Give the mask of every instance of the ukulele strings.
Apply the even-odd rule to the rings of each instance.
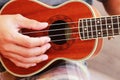
[[[25,32],[21,34],[29,34],[34,33],[45,32],[49,32],[59,30],[57,31],[62,30],[67,30],[77,28],[79,27],[75,27],[73,28],[65,28],[57,29],[47,30],[37,31]],[[63,23],[55,24],[50,24],[47,26],[55,26],[60,25],[69,24],[78,23],[78,21],[74,21],[76,22]]]
[[[23,32],[23,34],[29,34],[43,32],[50,32],[54,31],[67,30],[72,30],[78,28],[78,25],[77,27],[67,28],[55,29],[49,30],[35,31],[27,32]],[[78,30],[77,32],[71,32],[73,33],[69,32],[63,34],[49,35],[49,37],[59,36],[66,35],[75,34],[79,34]],[[80,37],[75,37],[77,38],[67,38],[56,40],[52,40],[52,42],[60,41],[69,40],[80,39]],[[69,24],[78,23],[78,21],[74,21],[76,22],[63,23],[55,24],[50,24],[47,26],[53,26],[60,25]],[[91,25],[94,26],[96,25]],[[117,27],[116,29],[118,29]],[[84,21],[83,20],[83,22],[84,22]],[[115,24],[115,23],[114,22],[114,24]],[[105,30],[106,30],[106,29],[105,28]],[[94,30],[93,31],[94,33]],[[96,32],[96,31],[95,30],[95,32]]]
[[[78,28],[79,27],[74,27],[72,28],[64,28],[58,29],[46,30],[38,31],[24,32],[21,34],[30,34],[34,33],[47,32],[51,32],[65,30],[73,30]],[[78,32],[72,32],[74,33],[69,32],[62,34],[49,35],[49,37],[61,36],[65,35],[65,36],[73,34],[78,34],[80,32],[76,31]],[[77,37],[73,38],[66,38],[57,40],[53,40],[50,42],[56,42],[60,41],[71,40],[80,39],[80,37]],[[76,22],[63,23],[55,24],[50,24],[47,26],[55,26],[67,24],[69,24],[67,25],[71,24],[75,23],[73,24],[78,23],[78,21],[74,21]]]
[[[63,39],[53,40],[50,42],[55,42],[62,41],[71,40],[75,40],[80,39],[80,37],[76,37],[74,38],[67,38]]]
[[[24,32],[21,34],[29,34],[42,32],[48,32],[55,31],[59,30],[57,31],[62,30],[68,30],[72,29],[70,30],[77,28],[78,28],[78,26],[76,27],[70,28],[66,28],[56,29],[48,30],[44,30],[40,31],[42,30],[38,31],[34,31],[28,32]],[[50,24],[47,26],[54,26],[58,25],[69,24],[78,23],[78,21],[74,21],[76,22],[63,23],[55,24]],[[97,25],[93,25],[91,26],[95,26]],[[117,29],[119,28],[115,28],[113,29]],[[118,23],[113,23],[116,24]],[[107,24],[102,24],[105,25]],[[109,23],[108,25],[110,25]],[[83,20],[83,22],[84,22],[84,21]],[[93,32],[94,32],[94,31],[93,30]]]
[[[70,30],[78,28],[79,27],[75,27],[71,28],[65,28],[57,29],[47,30],[37,31],[25,32],[21,34],[29,34],[42,32],[50,32],[59,31],[66,30]]]

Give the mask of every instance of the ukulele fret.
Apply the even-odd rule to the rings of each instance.
[[[93,38],[97,38],[97,31],[95,19],[96,18],[92,18],[91,20],[92,26]]]
[[[80,25],[80,33],[81,39],[87,39],[92,35],[89,35],[90,30],[89,32],[88,29],[89,31],[87,20],[85,19],[82,20],[81,19],[79,25],[80,23],[79,27]]]
[[[106,25],[107,23],[108,32],[108,36],[113,36],[114,35],[113,32],[113,26],[111,17],[106,17],[106,23],[107,21]]]
[[[88,32],[89,37],[90,38],[88,39],[93,38],[92,27],[91,19],[87,19]]]
[[[97,35],[96,28],[95,26],[93,28],[92,24],[92,20],[90,19],[82,19],[84,20],[80,20],[79,23],[80,29],[80,33],[81,39],[87,40],[86,39],[96,38],[97,37],[96,33]],[[95,25],[95,21],[94,24]],[[93,31],[94,31],[94,32],[93,33]]]
[[[84,40],[88,39],[92,39],[102,37],[106,37],[110,36],[119,35],[120,33],[120,16],[112,16],[110,17],[93,18],[89,18],[80,20],[80,26],[79,24],[80,28],[80,31],[81,39],[86,39]]]
[[[87,33],[86,31],[87,37],[86,39],[89,39],[90,35],[89,37],[89,28],[88,23],[86,18],[85,21],[86,25],[86,29]]]
[[[103,37],[109,36],[108,35],[108,31],[107,26],[107,22],[105,17],[102,17],[101,20],[101,24],[100,24],[102,28],[103,33]]]
[[[118,24],[119,30],[120,28],[120,16],[117,16]]]
[[[95,19],[96,21],[97,33],[98,37],[102,37],[103,35],[102,31],[103,31],[101,26],[101,22],[100,18],[97,18]]]
[[[119,28],[120,28],[120,16],[118,16],[118,19],[119,19]],[[120,30],[120,29],[119,30]]]
[[[83,24],[84,36],[85,34],[84,39],[88,39],[88,28],[86,22],[87,24],[86,19],[83,19]]]
[[[81,39],[84,39],[84,33],[83,24],[83,20],[80,20],[79,22],[80,32],[79,32]]]
[[[118,31],[120,35],[120,16],[117,16],[118,26]]]
[[[119,22],[117,16],[113,16],[112,18],[114,31],[114,35],[119,35],[120,34],[119,29]]]

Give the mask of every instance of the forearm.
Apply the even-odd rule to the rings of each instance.
[[[120,13],[120,0],[99,0],[102,1],[103,4],[105,8],[108,13],[108,14],[113,15],[119,15]]]

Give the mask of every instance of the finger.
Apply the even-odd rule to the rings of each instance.
[[[38,63],[33,63],[29,63],[23,60],[23,62],[15,59],[14,58],[10,58],[10,59],[16,66],[26,68],[32,67],[38,65],[36,64],[43,61],[48,59],[48,56],[46,55],[42,55],[37,57],[38,59],[39,57],[39,61],[36,62]],[[31,62],[32,60],[35,61],[33,59],[36,59],[34,58],[30,60]]]
[[[48,59],[48,56],[44,54],[44,55],[37,56],[35,57],[25,58],[21,56],[17,55],[14,53],[8,53],[6,52],[6,54],[10,54],[6,56],[4,56],[13,62],[16,66],[22,67],[26,67],[30,66],[28,67],[34,66],[38,63],[39,63]],[[27,65],[29,66],[26,66]],[[5,54],[5,53],[4,53],[4,54]]]
[[[12,61],[16,66],[24,68],[28,68],[31,67],[36,66],[36,63],[30,64],[22,63],[11,58],[10,61]]]
[[[31,37],[24,35],[21,34],[16,32],[16,34],[14,31],[13,33],[6,37],[5,40],[9,42],[16,43],[14,44],[21,45],[22,46],[31,48],[32,47],[41,46],[51,41],[50,37],[46,36],[42,37]]]
[[[9,56],[9,59],[14,59],[14,60],[22,63],[31,64],[38,63],[44,61],[48,59],[48,56],[45,54],[43,54],[39,56],[31,57],[27,58],[17,55],[14,53],[8,53],[11,54],[6,57],[8,58]]]
[[[46,52],[51,46],[49,43],[46,44],[40,47],[28,48],[17,45],[13,44],[10,44],[4,45],[4,49],[3,47],[4,51],[5,51],[13,53],[17,53],[16,54],[27,58],[28,57],[34,57],[42,54]]]
[[[51,39],[50,38],[46,36],[42,37],[31,37],[25,36],[21,34],[18,34],[17,38],[16,36],[14,40],[16,43],[16,44],[20,45],[31,48],[32,47],[41,46],[51,41]]]
[[[35,38],[31,37],[27,36],[28,35],[23,35],[19,33],[18,34],[18,30],[11,30],[13,29],[9,30],[10,31],[6,34],[8,35],[5,35],[5,39],[8,41],[10,41],[22,46],[29,47],[41,46],[42,45],[50,41],[50,38],[48,37],[42,37],[40,38],[36,37],[38,38],[33,37]],[[42,25],[40,22],[39,22],[31,20],[20,15],[17,15],[16,19],[14,20],[18,21],[16,23],[18,22],[19,23],[21,28],[25,27],[23,28],[35,29],[39,29],[37,28],[42,29],[46,27],[48,25],[43,23]]]
[[[19,28],[25,28],[29,29],[40,30],[46,28],[48,25],[48,23],[44,22],[39,22],[35,20],[31,19],[29,19],[19,14],[17,15],[16,16],[16,21],[17,21],[19,26],[21,27]]]

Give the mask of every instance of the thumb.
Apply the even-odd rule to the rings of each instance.
[[[47,22],[39,22],[35,20],[31,19],[29,19],[19,14],[16,15],[16,20],[18,24],[19,28],[23,28],[36,30],[40,30],[45,28],[49,25],[48,24]]]

